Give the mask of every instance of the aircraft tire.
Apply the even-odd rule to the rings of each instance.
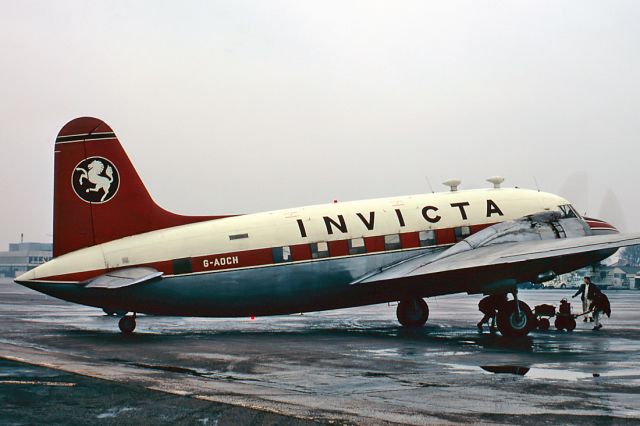
[[[538,322],[538,326],[539,330],[545,331],[549,330],[550,326],[550,322],[548,318],[540,318]]]
[[[120,331],[124,334],[132,334],[136,327],[136,322],[134,317],[132,316],[123,316],[119,321],[118,326],[119,324]]]
[[[399,302],[396,310],[397,318],[400,323],[403,327],[422,327],[427,322],[429,315],[429,309],[427,304],[421,297],[416,299],[403,300]]]
[[[530,308],[526,303],[519,301],[519,305],[522,316],[517,318],[515,301],[508,301],[504,308],[499,311],[497,317],[497,322],[498,328],[501,334],[506,337],[510,337],[514,338],[526,336],[530,331],[536,327],[537,321]]]

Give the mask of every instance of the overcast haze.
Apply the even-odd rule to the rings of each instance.
[[[26,241],[51,241],[53,144],[57,131],[70,119],[86,115],[101,118],[114,129],[153,197],[163,207],[182,214],[246,213],[327,202],[429,192],[426,176],[436,191],[445,188],[439,183],[451,177],[462,178],[462,189],[489,186],[483,179],[498,173],[506,178],[505,185],[535,188],[534,175],[541,189],[568,197],[582,213],[609,220],[629,231],[640,231],[636,215],[640,202],[637,192],[640,116],[640,1],[403,1],[206,1],[164,2],[0,1],[0,192],[1,196],[0,251],[24,232]]]

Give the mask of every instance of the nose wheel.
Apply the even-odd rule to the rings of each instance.
[[[397,307],[396,313],[398,320],[403,327],[420,327],[425,324],[429,316],[429,309],[427,304],[422,298],[418,298],[414,299],[411,299],[400,301]]]
[[[136,319],[135,321],[136,316],[135,313],[131,316],[124,316],[120,319],[118,324],[121,332],[126,335],[127,334],[132,334],[136,327]]]

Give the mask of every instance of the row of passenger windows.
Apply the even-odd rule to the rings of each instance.
[[[319,242],[309,244],[311,256],[312,259],[326,258],[330,256],[328,242]],[[293,261],[291,249],[288,245],[283,247],[276,247],[272,249],[273,257],[273,261],[277,263]],[[351,255],[363,254],[367,252],[364,238],[354,238],[347,241],[348,245],[348,254]],[[435,231],[431,230],[427,230],[418,232],[419,246],[424,247],[433,246],[437,244]],[[399,234],[384,235],[384,251],[398,250],[402,248]],[[454,228],[455,240],[459,242],[471,234],[470,228],[466,226]]]

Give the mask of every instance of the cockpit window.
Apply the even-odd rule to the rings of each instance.
[[[579,217],[579,215],[572,205],[568,204],[569,205],[560,205],[559,207],[561,214],[561,218],[575,218]]]

